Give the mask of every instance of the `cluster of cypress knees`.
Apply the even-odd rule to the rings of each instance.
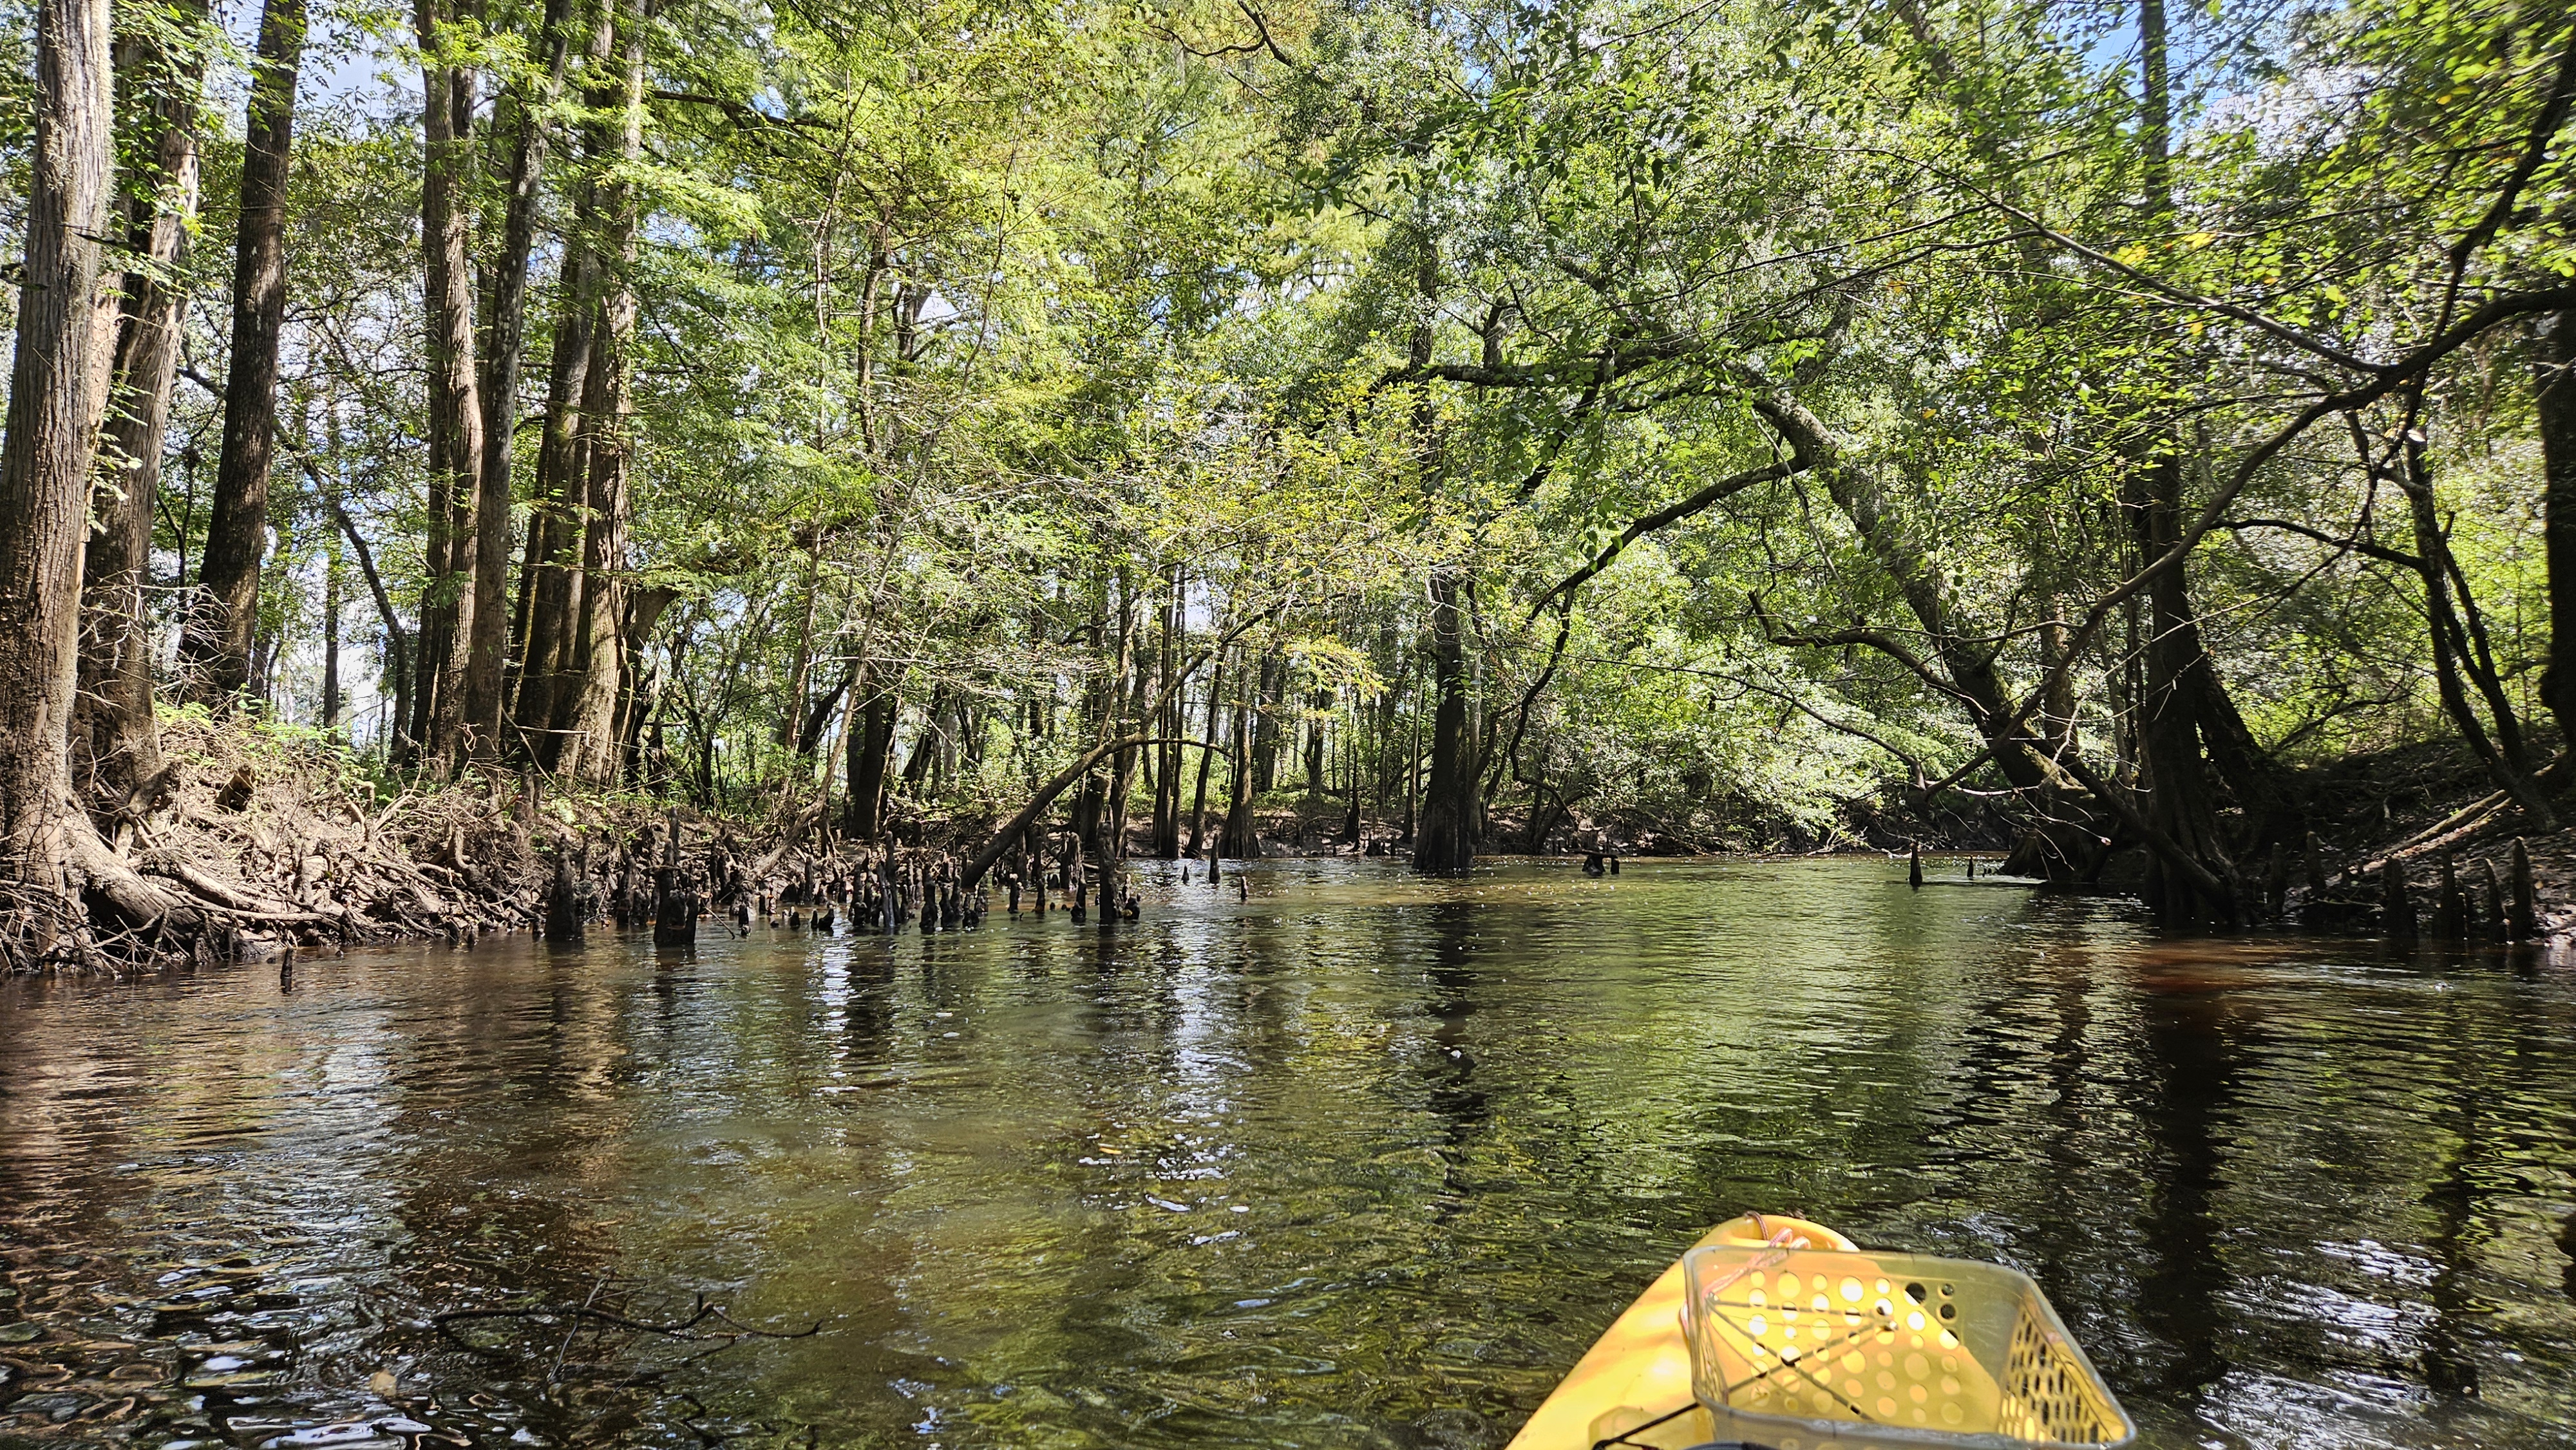
[[[781,883],[753,877],[727,855],[711,851],[701,871],[685,865],[675,818],[647,897],[629,866],[610,893],[609,915],[620,927],[651,921],[657,946],[693,944],[698,925],[720,903],[733,934],[746,937],[756,921],[776,929],[831,933],[845,916],[852,930],[893,933],[916,922],[923,933],[979,927],[987,914],[989,892],[981,881],[968,882],[965,863],[943,850],[893,847],[848,858],[828,854],[806,860],[798,877]],[[996,874],[1012,915],[1050,910],[1050,891],[1078,924],[1096,912],[1103,923],[1138,920],[1142,903],[1119,863],[1105,860],[1087,871],[1079,839],[1067,833],[1058,852],[1025,848],[1013,853]],[[546,936],[552,941],[579,941],[596,905],[584,852],[560,854],[546,910]],[[1224,883],[1214,856],[1206,861],[1205,883],[1214,889]],[[1234,883],[1239,899],[1249,896],[1238,872]],[[1183,865],[1182,884],[1190,884],[1193,868]]]
[[[986,893],[963,886],[957,861],[943,852],[892,852],[864,857],[856,863],[830,862],[819,880],[795,881],[775,891],[761,890],[733,904],[733,921],[738,932],[746,935],[757,914],[772,930],[784,928],[829,933],[835,928],[836,910],[845,911],[853,929],[893,932],[917,921],[923,933],[977,927],[986,915]]]

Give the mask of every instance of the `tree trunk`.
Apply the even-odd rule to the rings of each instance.
[[[181,658],[194,672],[188,692],[209,703],[231,701],[250,682],[252,641],[259,623],[261,567],[268,548],[268,496],[274,449],[277,380],[286,292],[283,228],[298,72],[306,27],[304,0],[269,0],[263,9],[246,124],[233,288],[231,349],[224,396],[224,425],[214,497],[200,564],[199,597],[182,637]]]
[[[427,327],[429,466],[427,561],[415,690],[416,737],[440,773],[452,772],[468,750],[464,709],[466,648],[472,638],[478,556],[474,519],[484,438],[475,367],[474,288],[468,248],[469,182],[474,163],[471,121],[477,83],[472,71],[446,62],[446,0],[417,0],[415,20],[424,55],[424,178],[422,202]]]
[[[112,809],[161,769],[145,587],[148,580],[155,504],[184,319],[185,296],[177,285],[197,207],[200,171],[195,131],[204,64],[201,46],[174,56],[148,37],[121,42],[116,62],[137,132],[131,148],[149,162],[126,186],[127,243],[146,263],[124,276],[110,407],[101,443],[115,486],[98,491],[84,569],[84,612],[75,737],[90,800]],[[177,18],[191,25],[203,24],[203,6],[183,7]]]
[[[1258,694],[1253,680],[1247,676],[1238,680],[1236,705],[1233,720],[1228,806],[1221,845],[1223,855],[1230,859],[1254,859],[1258,854],[1252,767],[1253,720]]]
[[[1403,823],[1400,839],[1409,846],[1415,838],[1417,825],[1421,769],[1420,709],[1417,701],[1415,708],[1408,712],[1408,745],[1404,768],[1406,789]]]
[[[1332,708],[1333,694],[1330,690],[1319,689],[1312,692],[1307,701],[1308,717],[1305,723],[1305,741],[1303,751],[1303,764],[1306,781],[1305,793],[1310,801],[1322,795],[1324,791],[1323,777],[1326,724],[1326,713]]]
[[[942,712],[946,702],[947,690],[944,682],[934,682],[928,702],[923,708],[921,726],[907,755],[900,777],[907,792],[917,797],[922,794],[928,782],[930,763],[936,750]]]
[[[645,719],[657,711],[664,680],[658,671],[648,673],[644,651],[659,618],[677,599],[677,592],[666,586],[640,586],[627,591],[619,625],[619,635],[624,661],[613,729],[625,781],[631,785],[641,780],[642,741]]]
[[[2576,309],[2547,317],[2535,338],[2534,387],[2543,458],[2545,514],[2544,537],[2549,588],[2550,642],[2540,690],[2561,727],[2562,749],[2576,748]]]
[[[324,490],[325,500],[344,538],[350,545],[379,616],[385,640],[383,675],[394,694],[384,741],[389,758],[401,756],[400,738],[409,718],[408,707],[412,676],[409,666],[406,634],[366,543],[335,494]]]
[[[476,581],[464,710],[479,758],[492,759],[501,752],[508,620],[503,611],[511,527],[513,448],[524,340],[527,289],[539,194],[548,146],[546,112],[558,94],[567,63],[569,0],[546,0],[538,46],[547,66],[541,78],[518,80],[508,89],[496,121],[506,118],[513,134],[500,252],[493,264],[480,389],[482,431],[476,509]]]
[[[638,202],[631,183],[620,180],[602,189],[599,210],[609,223],[601,253],[603,267],[612,270],[591,337],[590,378],[582,394],[588,469],[588,518],[583,551],[582,620],[576,642],[578,677],[562,729],[583,754],[575,776],[604,783],[614,778],[617,756],[610,748],[624,653],[615,643],[624,607],[625,534],[631,503],[630,394],[638,303],[631,281]],[[657,5],[646,0],[619,27],[624,66],[619,152],[621,165],[631,165],[641,153],[646,40]]]
[[[986,844],[959,874],[960,889],[973,890],[1059,796],[1093,771],[1106,756],[1123,753],[1148,743],[1153,737],[1144,734],[1104,739],[1034,792],[1029,802],[989,838]],[[1081,840],[1076,834],[1067,890],[1080,880]],[[1105,890],[1114,879],[1116,858],[1102,858],[1102,883]]]
[[[890,684],[880,686],[870,679],[865,686],[867,697],[859,713],[858,727],[850,732],[845,743],[849,797],[848,832],[853,839],[873,843],[882,831],[885,784],[895,725],[896,699]]]
[[[325,554],[325,595],[321,621],[324,650],[324,669],[321,706],[321,727],[328,732],[337,727],[341,704],[340,653],[340,614],[342,603],[342,573],[335,548]]]
[[[535,497],[523,562],[522,588],[529,598],[518,651],[520,681],[514,708],[519,725],[536,743],[537,758],[550,769],[558,767],[566,738],[555,732],[559,716],[572,713],[560,698],[577,661],[579,632],[586,614],[582,599],[585,540],[579,516],[585,507],[589,477],[583,393],[589,382],[596,319],[604,284],[596,240],[601,183],[595,173],[577,189],[557,282],[547,399],[536,464]],[[585,45],[584,64],[593,75],[604,74],[615,49],[614,6],[601,5]],[[595,122],[585,127],[585,151],[595,167],[617,152],[618,128]],[[595,85],[584,98],[596,112],[615,106],[619,92]]]
[[[69,734],[76,676],[81,566],[95,444],[107,397],[117,303],[106,266],[109,189],[114,142],[108,0],[44,0],[37,13],[34,139],[16,343],[0,459],[0,880],[18,887],[0,929],[0,950],[14,966],[42,959],[71,920],[63,875],[75,834],[88,824],[70,799]]]
[[[792,746],[800,760],[811,762],[820,751],[831,717],[855,682],[855,671],[845,671],[837,682],[821,695],[806,704],[801,725],[796,729]]]
[[[799,593],[802,597],[792,660],[785,688],[781,691],[777,717],[773,725],[772,739],[781,748],[795,748],[804,737],[814,660],[815,629],[819,608],[820,591],[818,581],[822,532],[817,528],[809,541]]]
[[[2185,591],[2185,571],[2177,567],[2158,575],[2149,588],[2143,690],[2137,706],[2145,817],[2173,843],[2232,883],[2235,870],[2221,839],[2200,740],[2198,699],[2188,687],[2189,676],[2206,663]],[[2167,433],[2155,441],[2168,451],[2132,464],[2123,480],[2140,563],[2168,552],[2180,536],[2180,462],[2169,452],[2173,441]],[[2167,924],[2232,923],[2237,909],[2234,898],[2212,899],[2158,857],[2151,857],[2141,895],[2151,912]]]
[[[1345,841],[1357,846],[1362,836],[1362,739],[1364,732],[1361,726],[1363,706],[1353,705],[1346,714],[1344,754],[1345,780],[1348,796],[1341,834]]]
[[[561,737],[551,734],[565,678],[577,655],[578,623],[582,618],[584,531],[577,517],[586,504],[588,470],[581,393],[589,377],[594,318],[597,312],[597,258],[586,242],[594,221],[588,191],[576,209],[558,294],[548,398],[537,460],[536,497],[523,564],[523,581],[531,597],[522,639],[516,715],[522,726],[540,741],[539,758],[551,765],[561,749]]]
[[[2073,671],[2058,672],[2071,650],[2073,629],[2060,620],[2053,619],[2039,626],[2039,665],[2054,677],[2039,708],[2039,733],[2044,746],[2053,756],[2075,749],[2077,742],[2077,703]]]
[[[1200,749],[1193,793],[1187,854],[1194,859],[1201,855],[1205,844],[1206,809],[1210,767],[1218,725],[1224,678],[1223,658],[1221,654],[1212,666],[1205,726],[1205,742]]]
[[[2521,805],[2539,830],[2555,829],[2553,811],[2524,768],[2520,729],[2509,701],[2491,670],[2483,670],[2460,618],[2460,608],[2472,607],[2463,590],[2455,609],[2451,585],[2457,575],[2437,510],[2428,454],[2417,428],[2403,445],[2403,472],[2399,480],[2410,506],[2439,700],[2463,737],[2486,766],[2492,779]],[[2496,727],[2492,738],[2483,725],[2462,681],[2471,676],[2483,693]]]
[[[1276,711],[1285,663],[1275,656],[1264,656],[1259,671],[1258,686],[1251,701],[1254,711],[1253,725],[1252,768],[1253,795],[1258,796],[1276,788],[1276,763],[1279,729]]]
[[[1435,713],[1430,776],[1418,816],[1412,860],[1416,871],[1432,874],[1462,873],[1473,864],[1476,847],[1477,784],[1480,772],[1468,723],[1467,676],[1458,603],[1459,584],[1453,567],[1444,567],[1434,572],[1431,583]]]
[[[613,725],[621,688],[621,669],[628,652],[620,633],[625,614],[626,522],[631,507],[629,456],[624,440],[600,439],[587,451],[592,473],[582,559],[581,622],[575,643],[578,669],[563,725],[555,734],[562,743],[558,768],[574,778],[605,784],[614,779],[618,761]],[[626,394],[621,366],[612,391],[621,408]]]
[[[1159,647],[1157,681],[1164,704],[1154,724],[1164,742],[1154,747],[1152,854],[1163,861],[1177,859],[1180,854],[1181,748],[1178,742],[1184,721],[1179,678],[1183,581],[1179,569],[1174,568],[1165,597]]]
[[[1434,669],[1431,684],[1436,703],[1430,777],[1416,824],[1412,861],[1415,871],[1427,874],[1458,874],[1472,867],[1478,843],[1481,809],[1479,786],[1481,770],[1470,714],[1470,675],[1463,642],[1461,563],[1435,566],[1429,581]],[[1429,364],[1435,339],[1427,315],[1437,300],[1440,279],[1437,252],[1427,232],[1419,235],[1416,286],[1425,314],[1410,336],[1408,358],[1415,368]],[[1428,393],[1416,407],[1415,420],[1425,492],[1437,492],[1444,472]]]

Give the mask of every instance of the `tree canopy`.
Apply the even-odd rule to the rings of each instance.
[[[2481,0],[2131,4],[1316,0],[1034,6],[998,0],[422,0],[416,13],[269,0],[258,17],[165,0],[115,10],[113,287],[124,313],[91,497],[81,695],[118,722],[71,749],[102,819],[143,772],[152,696],[339,730],[394,769],[531,771],[730,808],[808,800],[848,835],[1008,817],[1076,762],[1059,808],[1096,853],[1123,850],[1131,806],[1156,852],[1251,852],[1260,808],[1297,803],[1343,838],[1390,837],[1428,870],[1565,840],[1576,822],[1698,849],[1848,841],[1882,815],[2008,829],[2021,870],[2076,879],[2143,847],[2151,902],[2175,919],[2245,916],[2257,857],[2303,829],[2286,777],[2299,763],[2443,735],[2546,821],[2576,651],[2574,18],[2561,6]],[[18,10],[0,174],[12,252],[40,250],[50,96],[37,31],[84,0]],[[256,257],[274,255],[280,312],[262,334]],[[174,356],[146,365],[161,298]]]

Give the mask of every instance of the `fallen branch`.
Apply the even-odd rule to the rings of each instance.
[[[467,1350],[490,1353],[490,1347],[476,1344],[453,1331],[458,1324],[482,1321],[515,1320],[547,1325],[566,1320],[593,1323],[681,1340],[737,1339],[741,1338],[796,1339],[818,1334],[821,1320],[798,1330],[766,1330],[740,1324],[730,1318],[726,1310],[700,1295],[695,1296],[695,1311],[686,1319],[660,1324],[630,1318],[584,1304],[580,1306],[538,1306],[529,1308],[456,1310],[434,1316],[432,1322],[443,1336]],[[725,1327],[731,1333],[701,1333],[698,1327],[711,1322]]]

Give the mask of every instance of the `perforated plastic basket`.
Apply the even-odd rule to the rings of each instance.
[[[1683,1326],[1689,1344],[1695,1395],[1716,1422],[1717,1440],[1793,1450],[1919,1450],[1926,1446],[2111,1448],[2131,1441],[2135,1428],[2037,1287],[2025,1275],[1991,1264],[1922,1256],[1758,1246],[1710,1246],[1686,1254]]]

